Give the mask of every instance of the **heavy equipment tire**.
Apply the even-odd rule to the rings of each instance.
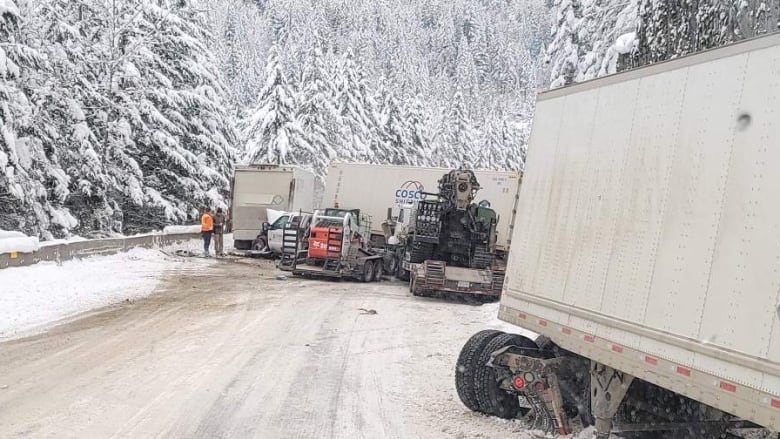
[[[363,275],[363,279],[361,279],[365,282],[369,282],[373,281],[374,277],[374,268],[375,266],[373,261],[366,261],[364,264]]]
[[[531,339],[515,334],[502,334],[490,340],[480,355],[475,375],[475,391],[481,412],[506,419],[515,418],[520,412],[518,395],[503,390],[499,386],[495,369],[486,365],[490,358],[492,353],[502,348],[513,345],[522,348],[528,348],[538,352],[538,347]]]
[[[374,271],[374,276],[373,280],[377,282],[381,281],[381,279],[383,275],[383,264],[382,260],[378,260],[375,262]]]
[[[477,361],[485,347],[491,340],[503,332],[496,330],[484,330],[475,334],[466,342],[461,350],[456,364],[455,373],[455,379],[457,392],[460,399],[465,406],[473,411],[479,411],[480,407],[476,395],[474,378],[476,370],[480,366]]]

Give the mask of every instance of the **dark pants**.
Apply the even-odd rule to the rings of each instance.
[[[202,232],[202,236],[204,244],[204,255],[208,255],[209,253],[210,244],[211,244],[212,231],[204,231],[206,232]]]

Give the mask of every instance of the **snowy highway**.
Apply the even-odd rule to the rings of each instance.
[[[478,306],[411,297],[404,284],[389,280],[376,284],[325,282],[292,278],[280,281],[271,262],[233,258],[206,265],[195,259],[182,263],[165,275],[151,296],[100,309],[60,324],[39,335],[0,343],[0,437],[35,438],[407,438],[475,438],[530,437],[521,421],[505,421],[472,413],[461,404],[454,389],[454,364],[463,342],[477,330],[503,326],[496,319],[497,304]]]

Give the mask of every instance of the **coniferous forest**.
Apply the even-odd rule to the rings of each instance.
[[[780,0],[759,1],[637,0],[523,0],[517,1],[425,0],[0,0],[0,204],[0,229],[19,230],[45,238],[131,233],[194,220],[201,206],[226,207],[233,165],[243,162],[299,164],[322,176],[331,160],[430,166],[457,166],[522,170],[537,91],[582,81],[778,30]]]

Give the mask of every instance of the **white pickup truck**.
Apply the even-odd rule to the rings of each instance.
[[[255,254],[268,257],[278,256],[282,254],[285,236],[285,230],[290,228],[304,230],[309,227],[312,214],[304,212],[286,212],[267,209],[267,217],[269,221],[262,224],[262,228],[260,232],[253,242],[249,254]]]
[[[578,426],[594,424],[599,438],[607,438],[610,431],[647,437],[703,438],[776,437],[780,427],[780,148],[780,33],[548,92],[539,96],[498,318],[544,336],[537,340],[496,331],[481,331],[464,345],[456,369],[457,392],[467,408],[509,419],[530,410],[538,427],[564,434]]]

